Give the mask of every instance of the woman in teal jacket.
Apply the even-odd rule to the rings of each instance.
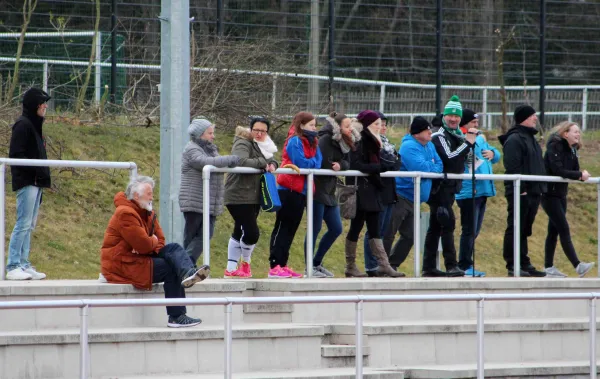
[[[461,219],[461,232],[458,267],[465,272],[465,276],[485,276],[484,272],[478,271],[473,269],[473,260],[472,253],[475,240],[479,234],[482,225],[488,197],[492,197],[496,195],[495,183],[491,180],[477,180],[475,190],[475,207],[473,207],[472,180],[463,180],[461,192],[455,198],[460,209]],[[497,163],[501,159],[501,154],[498,150],[487,143],[484,135],[480,135],[476,137],[475,152],[475,174],[493,174],[493,170],[492,165]],[[472,164],[472,154],[470,154],[465,163],[465,169],[464,173],[471,174]],[[476,230],[473,232],[473,217],[476,221]]]

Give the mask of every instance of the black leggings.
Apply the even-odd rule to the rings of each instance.
[[[552,267],[558,238],[560,236],[561,245],[566,256],[575,269],[580,263],[571,239],[569,225],[566,217],[567,207],[567,201],[565,197],[554,197],[542,196],[542,207],[547,214],[549,219],[547,236],[545,242],[545,268]]]
[[[233,232],[231,236],[234,240],[242,242],[247,245],[252,245],[256,244],[260,236],[260,231],[256,221],[260,211],[260,205],[256,204],[229,204],[227,208],[235,222]]]
[[[369,239],[376,239],[381,238],[380,233],[379,222],[379,218],[380,212],[368,212],[357,210],[355,218],[351,220],[350,227],[346,239],[353,242],[357,242],[363,227],[366,222]]]
[[[276,219],[270,242],[270,255],[269,259],[271,268],[278,266],[282,267],[287,266],[291,246],[298,228],[301,222],[306,204],[306,195],[287,189],[279,189],[278,191],[282,206],[276,215]]]

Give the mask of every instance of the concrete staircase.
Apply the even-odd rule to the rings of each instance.
[[[355,361],[354,304],[254,304],[233,307],[233,369],[235,378],[353,378]],[[90,309],[90,372],[92,378],[165,378],[222,378],[224,354],[223,337],[224,306],[188,307],[188,314],[201,317],[204,322],[198,327],[179,329],[167,328],[165,307],[95,308]],[[476,378],[476,306],[474,302],[439,302],[435,303],[369,303],[364,305],[363,356],[366,378],[396,379],[409,378]],[[577,300],[524,302],[512,301],[485,302],[485,377],[571,378],[589,377],[587,301]],[[244,281],[209,279],[187,291],[188,297],[292,296],[325,295],[425,294],[555,292],[593,292],[600,286],[599,279],[399,279],[371,279],[252,280]],[[77,378],[79,368],[79,311],[75,309],[37,309],[31,310],[0,311],[0,379]],[[0,301],[36,300],[163,298],[162,288],[158,285],[151,291],[139,291],[130,286],[103,284],[93,281],[0,282]]]

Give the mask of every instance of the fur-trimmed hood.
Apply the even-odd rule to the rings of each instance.
[[[237,126],[235,132],[235,137],[243,138],[249,140],[249,141],[253,141],[253,139],[251,131],[249,128],[241,126]]]

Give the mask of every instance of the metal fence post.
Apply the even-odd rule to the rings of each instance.
[[[379,111],[383,113],[384,113],[385,97],[386,90],[386,86],[381,84],[380,89],[379,107]]]
[[[271,106],[273,114],[275,114],[276,108],[277,103],[276,103],[277,83],[277,75],[273,75],[272,94]]]
[[[421,240],[420,242],[421,226],[420,198],[421,184],[421,176],[416,176],[414,179],[414,217],[413,238],[414,242],[413,246],[414,252],[414,274],[415,278],[420,277],[421,273],[420,268]]]
[[[589,300],[589,334],[590,372],[590,379],[597,379],[596,350],[596,299],[595,297]]]
[[[313,268],[313,224],[313,191],[314,175],[311,170],[307,177],[306,191],[307,197],[307,221],[306,244],[306,252],[305,250],[306,258],[306,277],[311,279]]]
[[[210,196],[210,180],[211,170],[214,166],[207,165],[203,169],[203,265],[210,265]]]
[[[363,301],[361,300],[356,303],[355,310],[356,310],[355,319],[356,324],[355,327],[355,344],[356,349],[355,358],[356,368],[355,377],[358,379],[363,379]]]
[[[80,310],[80,379],[88,379],[89,375],[89,354],[88,331],[88,320],[89,306],[85,304]]]
[[[232,303],[226,304],[224,309],[225,313],[225,319],[224,342],[225,346],[224,369],[224,379],[232,379]]]
[[[477,355],[478,353],[477,362],[477,379],[484,379],[484,300],[482,299],[477,301]]]
[[[45,61],[43,65],[43,88],[44,92],[48,93],[48,72],[49,68],[48,61]]]
[[[5,174],[6,164],[1,162],[0,167],[0,241],[1,245],[0,250],[0,280],[5,280],[6,272],[6,266],[5,268],[6,260],[5,253],[6,249],[5,240]]]
[[[516,179],[514,182],[514,192],[513,197],[514,201],[513,212],[513,220],[514,224],[513,237],[513,257],[514,261],[513,268],[514,277],[520,277],[520,197],[521,179]]]
[[[482,126],[488,130],[491,130],[491,126],[489,123],[489,119],[487,113],[487,109],[488,109],[487,105],[488,101],[487,102],[488,96],[488,89],[484,87],[482,97],[482,112],[484,116],[483,120],[485,124]]]
[[[101,98],[101,69],[102,71],[101,65],[102,37],[102,33],[98,32],[96,41],[95,52],[95,103],[99,105]]]
[[[588,98],[588,89],[584,87],[583,91],[582,100],[582,120],[581,127],[584,132],[587,128],[587,118]]]

